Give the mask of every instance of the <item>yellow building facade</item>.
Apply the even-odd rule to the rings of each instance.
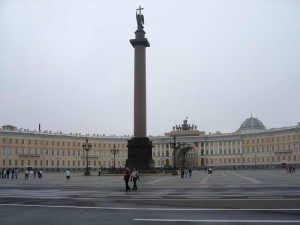
[[[206,134],[197,130],[175,130],[162,136],[156,137],[149,137],[153,143],[152,155],[155,164],[155,168],[172,168],[174,165],[174,150],[172,145],[174,136],[176,137],[176,142],[180,142],[181,148],[185,146],[190,146],[190,148],[184,156],[184,163],[185,167],[198,167],[229,168],[236,167],[245,168],[280,167],[283,165],[299,165],[300,157],[300,122],[296,126],[272,129],[266,129],[259,120],[251,116],[243,123],[238,131],[232,133],[224,134],[218,132],[214,134]],[[86,152],[81,148],[87,137],[92,146],[89,152],[89,166],[97,170],[100,168],[109,168],[113,167],[114,157],[111,151],[114,148],[119,150],[115,157],[115,164],[116,168],[124,168],[127,157],[127,140],[130,137],[123,137],[94,135],[68,134],[24,130],[11,126],[3,126],[0,130],[0,169],[6,168],[16,168],[23,169],[27,166],[30,166],[47,171],[64,170],[68,168],[75,170],[83,170],[86,166]]]

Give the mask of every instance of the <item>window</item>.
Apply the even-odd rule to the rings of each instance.
[[[35,141],[35,145],[39,144],[38,143],[36,139]]]
[[[16,139],[15,142],[15,144],[18,144],[18,139]]]
[[[31,144],[31,140],[28,140],[28,144]]]

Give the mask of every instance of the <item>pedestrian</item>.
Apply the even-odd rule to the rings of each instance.
[[[0,179],[2,177],[3,178],[2,170],[0,168]]]
[[[68,168],[67,171],[65,173],[67,181],[68,182],[70,178],[70,170]]]
[[[9,178],[10,170],[9,168],[6,172],[6,178],[8,179]]]
[[[188,170],[186,168],[185,173],[185,178],[187,178]]]
[[[25,180],[28,180],[29,174],[29,172],[26,168],[25,173]]]
[[[11,178],[14,179],[14,174],[15,172],[13,168],[12,171],[11,169],[12,174]]]
[[[189,168],[189,178],[191,178],[192,174],[192,170],[193,169]]]
[[[18,174],[19,174],[17,167],[15,170],[15,174],[16,180],[18,178]]]
[[[42,178],[43,172],[43,170],[41,168],[39,171],[39,178]]]
[[[37,170],[35,168],[34,173],[34,178],[36,178],[36,176]]]
[[[137,172],[135,168],[133,168],[133,171],[131,175],[131,179],[133,182],[133,190],[137,190],[137,188],[136,181],[139,180],[139,176],[138,171]]]
[[[181,172],[181,178],[184,178],[184,169],[182,167]]]
[[[3,174],[3,178],[6,178],[7,172],[6,168],[5,170],[4,168]]]
[[[130,179],[130,171],[128,167],[127,166],[124,172],[124,179],[126,187],[126,191],[129,191],[130,189],[129,185],[128,184],[128,183]]]

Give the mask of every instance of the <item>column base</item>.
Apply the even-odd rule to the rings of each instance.
[[[128,167],[132,170],[134,167],[138,170],[149,170],[153,168],[154,168],[154,162],[152,158],[152,141],[150,141],[148,137],[135,137],[127,141],[129,142],[128,143],[127,145],[128,149],[128,158],[126,161],[126,167]]]

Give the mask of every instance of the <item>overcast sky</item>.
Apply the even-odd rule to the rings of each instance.
[[[189,123],[197,125],[199,130],[209,132],[235,132],[245,119],[252,115],[261,120],[268,129],[296,125],[300,120],[300,0],[257,0],[189,1],[185,0],[171,1],[136,1],[120,0],[94,1],[40,0],[32,1],[0,0],[0,125],[13,125],[19,128],[34,130],[41,124],[42,130],[61,131],[65,133],[133,135],[133,104],[134,50],[129,41],[134,38],[134,33],[137,27],[135,13],[140,4],[143,8],[146,35],[151,45],[147,50],[147,135],[161,135],[172,130],[173,125],[180,125],[187,116]]]

